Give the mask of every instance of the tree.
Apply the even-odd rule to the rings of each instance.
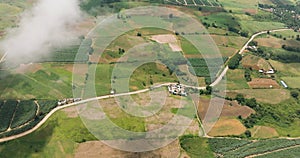
[[[207,95],[211,95],[212,93],[212,87],[210,86],[206,86],[206,93]]]
[[[231,59],[230,59],[228,63],[228,67],[231,69],[236,69],[239,65],[239,63],[242,58],[243,57],[239,54],[234,55]]]
[[[256,108],[257,104],[256,99],[254,98],[250,98],[252,99],[246,99],[245,101],[245,105],[251,108]]]
[[[237,94],[235,99],[237,100],[239,104],[240,104],[244,103],[245,99],[243,95],[241,94]]]
[[[248,130],[245,131],[245,135],[247,138],[251,137],[251,132]]]
[[[292,97],[297,98],[298,98],[299,94],[298,91],[294,90],[293,89],[290,93]]]

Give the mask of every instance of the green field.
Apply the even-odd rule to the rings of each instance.
[[[219,0],[219,2],[223,5],[226,10],[232,10],[234,12],[239,13],[252,12],[250,13],[254,12],[255,13],[257,9],[257,2],[255,1],[244,1],[228,0]]]
[[[13,119],[12,117],[12,121],[11,128],[14,128],[24,124],[29,121],[34,119],[36,115],[37,107],[37,105],[31,100],[29,101],[21,101],[17,107]]]
[[[213,158],[214,156],[214,155],[210,148],[208,144],[208,139],[190,135],[185,135],[180,137],[180,145],[183,150],[192,158],[204,157],[207,158]]]
[[[2,131],[4,132],[0,134],[1,139],[3,137],[14,135],[28,130],[34,127],[41,120],[54,108],[57,106],[57,101],[52,100],[42,100],[38,101],[30,100],[23,100],[19,101],[11,100],[1,101],[0,111],[2,120],[0,124],[1,130]],[[7,130],[9,126],[10,130]],[[38,106],[39,104],[39,108],[38,110]]]
[[[245,78],[244,77],[244,70],[242,69],[236,69],[234,70],[228,70],[226,77],[227,81],[227,89],[231,90],[242,89],[248,89],[249,87]]]
[[[299,153],[300,148],[298,145],[297,147],[293,147],[289,149],[284,150],[275,152],[260,156],[257,156],[257,158],[267,158],[282,157],[300,157],[300,151]]]
[[[229,91],[236,94],[239,93],[244,95],[248,98],[256,98],[257,101],[260,102],[264,103],[277,104],[281,102],[290,98],[290,94],[288,90],[280,89],[241,89],[237,90]],[[269,95],[264,95],[267,94]],[[230,88],[229,86],[228,88]]]
[[[300,77],[281,77],[281,79],[285,81],[287,85],[291,88],[300,88],[300,84],[299,80],[300,82]]]
[[[73,118],[68,118],[64,112],[57,112],[40,128],[36,131],[24,137],[5,143],[1,143],[0,148],[0,153],[1,157],[69,157],[73,156],[78,143],[83,142],[90,140],[95,140],[95,139],[84,126],[79,117]]]
[[[16,108],[18,104],[18,102],[14,100],[7,100],[2,106],[0,110],[0,121],[1,119],[0,130],[1,132],[6,130],[10,127],[11,121],[12,118]]]
[[[0,81],[8,84],[0,84],[0,94],[1,94],[0,98],[7,99],[19,99],[23,100],[32,99],[60,99],[70,97],[72,96],[72,71],[67,70],[66,67],[73,66],[68,64],[46,63],[41,64],[37,64],[39,68],[33,71],[17,73],[5,71],[1,71],[0,77]],[[35,67],[34,65],[28,67]]]

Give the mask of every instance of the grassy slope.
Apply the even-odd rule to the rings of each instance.
[[[73,118],[68,118],[64,112],[57,112],[39,129],[31,134],[21,138],[8,142],[0,144],[0,153],[1,157],[70,157],[74,154],[74,150],[79,142],[87,140],[96,140],[88,131],[84,126],[79,117]]]

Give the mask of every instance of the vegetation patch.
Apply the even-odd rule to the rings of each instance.
[[[209,132],[208,135],[213,136],[224,136],[235,135],[239,135],[243,134],[246,130],[245,126],[238,120],[236,119],[234,119],[220,118]]]
[[[253,138],[267,138],[278,137],[279,135],[275,129],[270,127],[264,126],[255,126],[250,130],[251,132],[251,134]]]
[[[254,98],[259,102],[273,104],[277,104],[281,102],[290,98],[290,94],[288,90],[280,89],[243,89],[239,90],[230,91],[228,94],[228,95],[234,98],[236,95],[237,94],[242,94],[247,98]]]
[[[208,144],[208,139],[199,137],[198,136],[188,135],[184,135],[179,138],[180,145],[183,150],[192,158],[203,157],[209,158],[213,158],[214,157],[213,153],[210,148]]]
[[[231,90],[240,89],[245,89],[249,88],[249,87],[246,80],[244,76],[244,71],[246,70],[240,69],[236,69],[234,70],[228,70],[226,75],[227,83],[227,89]]]

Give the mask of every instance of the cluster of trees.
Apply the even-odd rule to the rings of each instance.
[[[239,54],[234,55],[232,58],[231,57],[228,63],[228,67],[231,69],[235,69],[238,68],[240,62],[242,58],[243,57]]]
[[[251,70],[250,69],[246,69],[244,75],[245,78],[247,82],[250,82],[252,80],[251,75]]]
[[[254,109],[258,107],[258,104],[255,98],[251,98],[249,99],[245,98],[242,94],[237,94],[237,95],[235,99],[239,104],[248,106],[249,107]]]
[[[282,48],[288,51],[299,52],[300,52],[300,47],[296,47],[284,45],[282,45]]]
[[[200,95],[204,95],[203,94],[207,95],[211,95],[212,94],[212,90],[213,90],[211,86],[206,86],[206,89],[205,90],[201,89],[199,92]]]

